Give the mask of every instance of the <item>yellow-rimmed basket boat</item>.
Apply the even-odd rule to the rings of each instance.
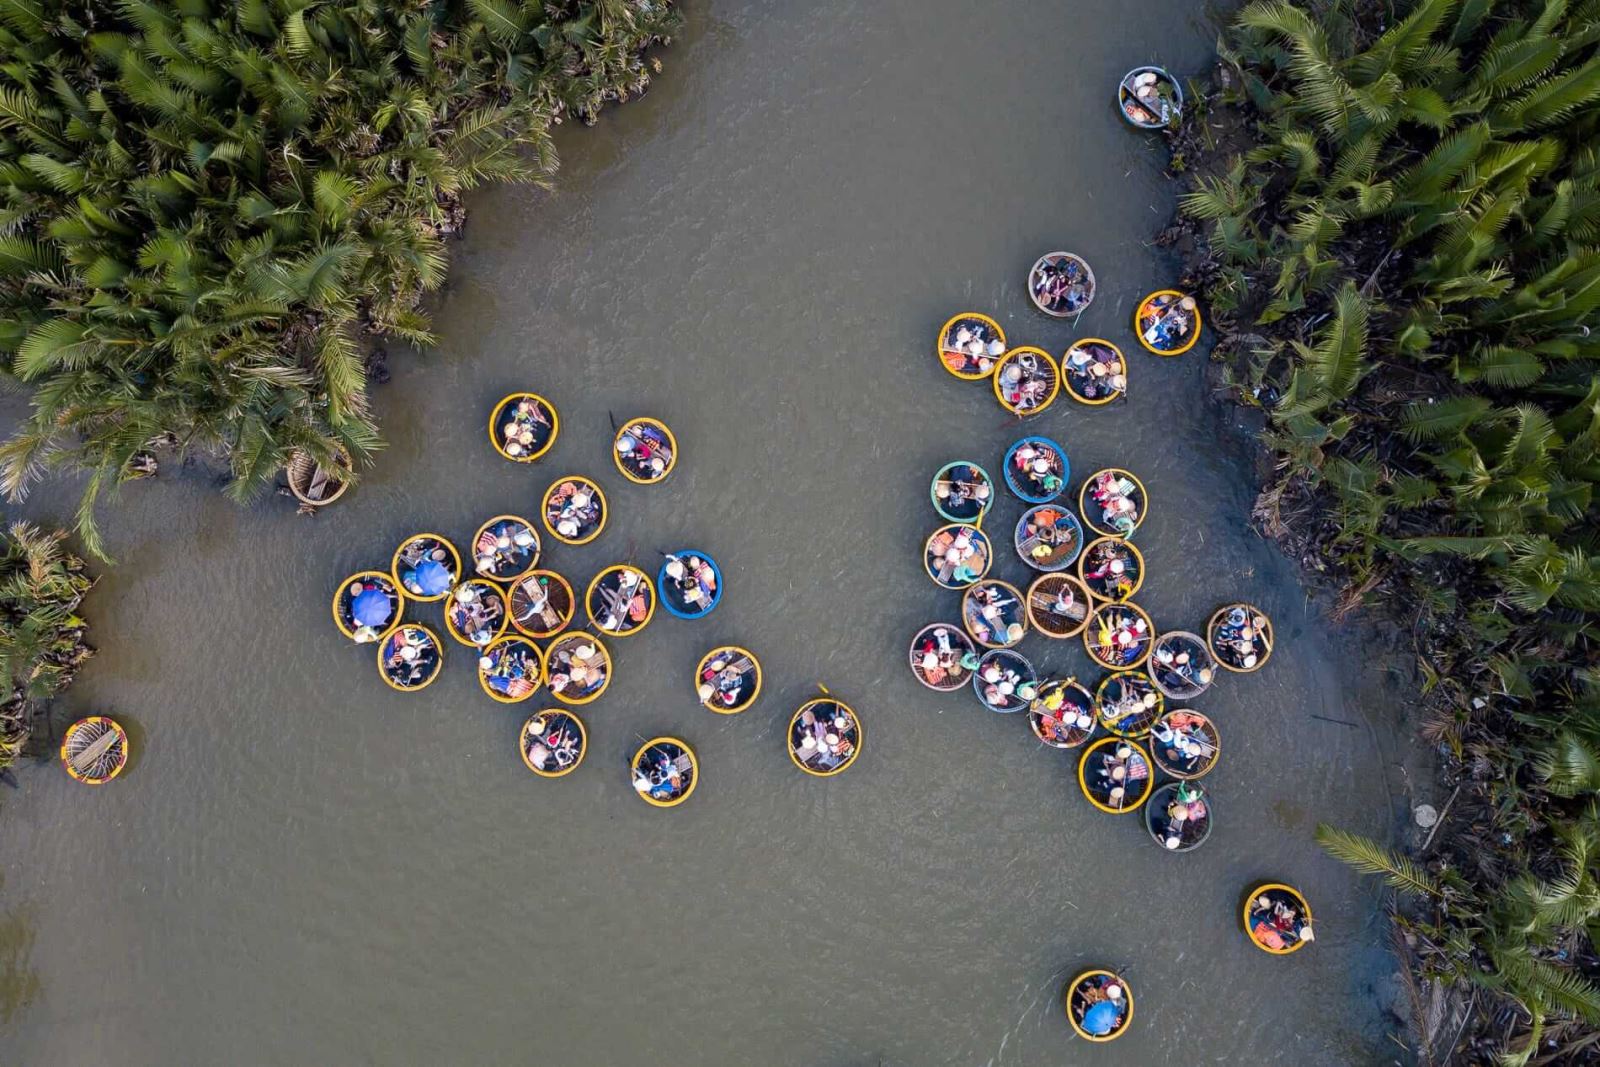
[[[343,580],[336,589],[332,602],[332,612],[336,627],[345,637],[357,643],[373,643],[403,617],[405,598],[391,574],[369,570],[355,573]],[[377,594],[362,599],[358,610],[357,600],[366,594]],[[386,605],[388,614],[381,614]]]
[[[1251,943],[1266,953],[1282,956],[1292,954],[1314,940],[1312,910],[1304,895],[1295,887],[1280,883],[1266,883],[1254,887],[1244,899],[1242,921]]]
[[[108,717],[96,715],[77,720],[66,729],[58,754],[62,765],[72,779],[83,784],[98,786],[113,780],[126,768],[130,752],[130,744],[125,727]]]
[[[1133,995],[1125,980],[1110,970],[1097,969],[1082,972],[1068,984],[1064,997],[1066,1013],[1075,1033],[1085,1040],[1098,1043],[1110,1042],[1125,1033],[1132,1021],[1134,1009]]]
[[[1153,622],[1143,609],[1127,601],[1099,605],[1092,613],[1083,634],[1084,646],[1093,662],[1110,671],[1132,670],[1142,665],[1149,656],[1156,633]]]
[[[1165,709],[1164,697],[1143,671],[1129,670],[1107,675],[1097,686],[1095,701],[1096,714],[1101,725],[1111,734],[1124,738],[1145,739]]]
[[[1152,654],[1147,665],[1152,681],[1167,696],[1176,700],[1191,700],[1205,692],[1214,683],[1217,673],[1217,664],[1205,640],[1198,635],[1188,631],[1174,630],[1161,633],[1152,646]]]
[[[1029,586],[1026,597],[1028,620],[1032,627],[1048,638],[1057,639],[1069,639],[1077,636],[1086,628],[1093,604],[1088,589],[1080,579],[1064,573],[1048,573],[1040,576]]]
[[[522,517],[513,515],[498,515],[484,523],[474,535],[472,546],[475,575],[506,583],[512,582],[533,570],[537,565],[541,551],[539,536],[532,523]]]
[[[612,663],[609,653],[599,639],[582,632],[574,632],[556,637],[545,650],[543,665],[544,681],[553,696],[564,704],[581,705],[593,702],[606,690],[611,679]]]
[[[1078,575],[1083,587],[1096,602],[1118,602],[1131,598],[1142,585],[1145,569],[1142,553],[1134,544],[1120,537],[1104,536],[1090,542],[1078,559]]]
[[[762,684],[762,674],[759,660],[748,650],[738,645],[723,645],[710,650],[697,664],[695,679],[697,699],[703,706],[719,714],[732,715],[746,711],[759,696]]]
[[[292,454],[285,468],[286,481],[291,492],[301,504],[311,508],[319,508],[337,501],[349,489],[352,464],[349,454],[341,451],[336,454],[334,467],[330,469],[320,464],[306,452],[297,451]]]
[[[1074,253],[1059,250],[1046,253],[1035,261],[1029,272],[1028,285],[1030,298],[1038,309],[1051,317],[1076,319],[1087,309],[1095,297],[1097,285],[1093,270],[1084,258]]]
[[[1129,538],[1144,521],[1148,508],[1148,495],[1142,482],[1130,472],[1121,468],[1107,468],[1096,472],[1085,479],[1079,493],[1079,511],[1084,523],[1099,535]]]
[[[645,802],[655,807],[671,808],[686,801],[698,786],[698,762],[694,752],[687,742],[672,737],[662,736],[647,740],[637,751],[630,762],[631,779],[636,792]]]
[[[576,602],[574,591],[565,577],[551,570],[534,570],[513,584],[510,591],[511,623],[522,635],[539,640],[548,640],[568,627],[575,614]]]
[[[491,412],[488,425],[489,438],[496,451],[504,458],[518,463],[532,463],[547,453],[559,435],[560,421],[556,407],[543,397],[529,392],[514,392],[504,397]]]
[[[1190,350],[1198,342],[1203,327],[1201,313],[1194,298],[1179,291],[1170,289],[1152,292],[1140,302],[1134,313],[1134,331],[1143,347],[1157,356],[1178,356]]]
[[[965,591],[962,600],[962,620],[967,632],[985,649],[1010,648],[1018,644],[1026,634],[1028,618],[1024,596],[1015,586],[1001,580],[985,579],[974,584]]]
[[[1061,367],[1063,387],[1070,397],[1079,403],[1091,406],[1103,406],[1125,396],[1127,391],[1128,365],[1120,348],[1110,341],[1100,338],[1085,338],[1074,343],[1062,356]]]
[[[607,567],[595,576],[586,590],[585,608],[592,625],[609,637],[626,637],[639,632],[650,622],[655,610],[657,598],[651,578],[641,569],[628,564],[618,564]]]
[[[520,703],[534,695],[543,683],[543,658],[537,645],[527,638],[514,634],[499,639],[484,648],[477,662],[477,676],[482,690],[495,701],[508,704]]]
[[[443,667],[444,649],[436,634],[426,626],[414,623],[403,623],[389,630],[378,643],[376,663],[380,675],[388,686],[400,692],[415,692],[428,687],[439,675]]]
[[[496,583],[483,578],[474,578],[460,583],[445,601],[444,612],[447,632],[458,642],[469,647],[484,648],[503,636],[509,627],[508,597],[504,589]]]
[[[1073,677],[1062,679],[1052,679],[1041,684],[1028,712],[1030,728],[1041,743],[1056,749],[1075,749],[1085,744],[1092,738],[1097,723],[1094,698],[1086,688]]]
[[[945,369],[958,378],[971,381],[981,380],[992,374],[995,366],[1007,348],[1005,331],[993,318],[979,313],[965,312],[952,317],[941,330],[936,341],[936,355]]]
[[[436,533],[419,533],[408,537],[397,549],[391,561],[391,576],[409,599],[419,602],[430,602],[444,599],[461,579],[463,573],[460,553],[448,539]]]
[[[864,727],[858,715],[850,706],[828,695],[805,702],[795,713],[789,725],[787,746],[792,761],[805,773],[820,777],[830,777],[841,773],[855,762],[864,744]]]
[[[548,778],[558,778],[573,772],[582,761],[587,751],[587,734],[583,723],[576,713],[562,708],[549,708],[536,713],[525,722],[519,736],[519,750],[524,763],[534,774]]]
[[[541,514],[544,525],[551,535],[562,543],[576,546],[590,543],[602,532],[608,517],[608,507],[604,493],[597,483],[583,476],[566,476],[555,481],[544,495],[541,505]]]
[[[934,582],[943,588],[955,590],[964,590],[983,578],[988,572],[993,560],[993,549],[990,539],[978,526],[957,523],[941,527],[929,536],[924,546],[924,559],[925,571]]]
[[[1039,414],[1052,404],[1060,392],[1061,372],[1053,356],[1041,349],[1029,345],[1008,350],[994,369],[993,390],[1001,406],[1011,413],[1024,418]]]
[[[1191,709],[1183,708],[1166,712],[1153,725],[1149,739],[1152,757],[1157,767],[1170,777],[1181,780],[1195,780],[1203,777],[1213,769],[1220,757],[1220,734],[1214,722],[1204,715]]]
[[[1080,789],[1093,806],[1101,811],[1112,814],[1126,814],[1136,811],[1147,799],[1153,787],[1153,769],[1147,752],[1134,740],[1112,736],[1093,742],[1084,753],[1077,770]]]
[[[1237,673],[1251,673],[1264,667],[1272,652],[1274,641],[1273,627],[1269,617],[1253,605],[1239,601],[1219,609],[1210,619],[1207,629],[1207,644],[1217,663],[1226,670]]]
[[[675,468],[678,457],[678,447],[674,434],[664,422],[650,417],[637,417],[624,423],[614,436],[613,459],[620,473],[630,482],[643,485],[653,484],[664,480]]]
[[[919,682],[928,688],[941,692],[953,692],[966,686],[975,666],[968,667],[969,657],[976,656],[976,645],[968,634],[955,624],[933,623],[921,628],[911,641],[909,652],[909,661],[913,673]]]

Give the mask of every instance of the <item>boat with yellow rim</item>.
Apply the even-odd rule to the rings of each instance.
[[[485,522],[474,535],[473,544],[474,569],[478,576],[511,583],[535,568],[540,557],[541,547],[537,531],[527,519],[512,515],[499,515]]]
[[[658,419],[647,417],[640,417],[625,422],[617,432],[614,439],[613,458],[618,470],[626,479],[637,484],[653,484],[666,478],[675,468],[678,456],[677,442],[670,428]]]
[[[1252,943],[1272,955],[1288,955],[1301,949],[1314,940],[1312,912],[1309,903],[1301,892],[1292,886],[1280,883],[1267,883],[1255,886],[1246,897],[1243,909],[1243,925]]]
[[[539,640],[549,639],[567,627],[575,615],[576,603],[574,591],[563,575],[551,570],[534,570],[516,581],[510,588],[511,623],[522,635]]]
[[[1079,580],[1094,600],[1113,602],[1126,600],[1136,593],[1142,585],[1145,568],[1142,554],[1135,544],[1120,537],[1106,536],[1090,542],[1078,559]]]
[[[1147,752],[1134,740],[1112,736],[1093,742],[1085,752],[1079,764],[1078,777],[1081,790],[1094,807],[1110,814],[1126,814],[1137,810],[1148,797],[1153,785],[1152,767]]]
[[[59,751],[59,757],[64,768],[73,780],[88,785],[102,785],[116,778],[126,767],[130,753],[129,737],[123,726],[107,716],[94,715],[75,721],[66,729]]]
[[[1091,659],[1098,665],[1112,671],[1130,670],[1141,666],[1149,656],[1155,635],[1155,628],[1148,614],[1129,601],[1102,604],[1093,611],[1083,634],[1083,643]]]
[[[941,692],[950,692],[963,688],[977,666],[978,658],[975,642],[960,628],[952,624],[934,623],[922,628],[913,638],[909,650],[909,659],[912,672],[919,682],[928,688]]]
[[[1142,482],[1130,472],[1121,468],[1106,468],[1087,477],[1080,490],[1079,509],[1085,523],[1099,535],[1129,538],[1145,519],[1148,507],[1148,495]]]
[[[1073,677],[1052,680],[1041,683],[1028,711],[1029,724],[1035,736],[1045,745],[1059,749],[1074,749],[1086,744],[1094,734],[1096,723],[1094,698],[1085,687]]]
[[[1143,130],[1159,130],[1177,126],[1182,112],[1184,98],[1181,86],[1175,77],[1159,66],[1147,65],[1134,68],[1124,75],[1118,87],[1118,103],[1121,114],[1130,125]]]
[[[1078,635],[1087,625],[1092,603],[1088,590],[1078,578],[1063,573],[1050,573],[1039,576],[1029,587],[1026,598],[1028,619],[1031,626],[1049,639],[1069,639]]]
[[[1195,298],[1176,290],[1154,291],[1141,301],[1134,314],[1134,330],[1142,345],[1151,352],[1160,356],[1177,356],[1189,351],[1198,342],[1202,329],[1202,317]]]
[[[1180,781],[1162,785],[1153,794],[1145,809],[1146,827],[1153,840],[1166,851],[1179,853],[1195,851],[1209,838],[1214,824],[1214,809],[1203,787],[1190,781]]]
[[[585,726],[575,712],[561,708],[549,708],[531,715],[524,724],[519,739],[519,750],[524,763],[536,775],[549,778],[561,777],[574,771],[586,755],[587,737]]]
[[[391,629],[378,643],[377,667],[382,678],[391,688],[404,692],[414,692],[425,688],[437,678],[443,666],[443,648],[437,636],[428,627],[414,623],[403,623]]]
[[[1134,1009],[1133,996],[1124,979],[1109,970],[1098,969],[1082,972],[1068,984],[1065,995],[1066,1012],[1075,1033],[1083,1039],[1098,1043],[1110,1042],[1125,1033],[1131,1023]]]
[[[1073,344],[1063,355],[1061,365],[1064,389],[1076,402],[1091,406],[1106,405],[1126,395],[1128,382],[1128,365],[1120,348],[1110,341],[1100,338],[1085,338]]]
[[[491,412],[488,428],[491,443],[501,456],[514,462],[531,463],[543,456],[552,446],[559,432],[560,420],[555,406],[540,395],[529,392],[515,392],[504,397]]]
[[[1146,737],[1164,710],[1164,698],[1144,672],[1131,670],[1109,674],[1097,686],[1095,701],[1097,715],[1100,722],[1109,732],[1118,736],[1139,739]]]
[[[979,464],[964,460],[945,464],[935,475],[930,488],[933,505],[940,516],[951,522],[968,523],[980,521],[993,505],[993,479]]]
[[[403,616],[405,598],[398,585],[389,573],[368,570],[350,575],[339,584],[333,597],[332,612],[336,627],[345,637],[357,643],[374,643]]]
[[[964,380],[981,380],[993,373],[994,367],[1007,348],[1005,331],[992,317],[974,312],[964,312],[952,317],[940,331],[936,345],[936,354],[942,366],[951,374]]]
[[[975,525],[958,523],[941,527],[928,537],[924,547],[925,570],[935,583],[946,589],[964,590],[983,578],[992,564],[992,548],[989,538]]]
[[[617,564],[604,569],[593,578],[586,592],[585,603],[588,616],[594,626],[608,636],[617,637],[628,636],[639,632],[651,621],[656,605],[656,594],[648,575],[637,567],[627,564]]]
[[[663,808],[673,807],[687,800],[698,785],[698,765],[696,755],[688,743],[677,738],[662,736],[647,740],[637,751],[630,762],[631,780],[636,793],[650,805]]]
[[[532,641],[519,635],[511,635],[498,639],[484,648],[477,662],[477,674],[480,685],[486,694],[499,703],[518,703],[531,697],[539,688],[543,680],[543,665],[540,650]]]
[[[486,579],[468,579],[457,586],[446,601],[444,610],[447,632],[458,642],[473,647],[484,648],[504,635],[509,625],[506,593],[499,585]]]
[[[461,579],[463,571],[460,554],[452,543],[441,535],[433,533],[418,533],[403,541],[392,558],[391,576],[408,598],[420,602],[443,600]]]
[[[962,598],[962,620],[967,631],[979,644],[988,649],[1012,647],[1021,641],[1027,630],[1027,613],[1023,594],[1013,586],[1003,581],[986,579],[968,588]]]
[[[1165,631],[1154,642],[1148,668],[1154,684],[1167,696],[1177,700],[1190,700],[1204,693],[1215,681],[1217,664],[1206,643],[1199,635],[1186,631]]]
[[[763,674],[758,660],[749,650],[737,645],[724,645],[713,649],[703,656],[696,668],[696,694],[701,704],[716,713],[730,715],[746,711],[760,695]]]
[[[572,705],[588,704],[598,698],[610,684],[612,662],[608,652],[599,639],[582,632],[575,632],[556,637],[545,650],[543,666],[544,681],[554,697],[564,703]]]
[[[1191,709],[1184,708],[1165,712],[1152,727],[1149,739],[1152,757],[1157,767],[1170,777],[1181,780],[1191,780],[1203,777],[1213,769],[1220,757],[1220,735],[1214,723],[1206,716]]]
[[[801,770],[813,776],[827,777],[843,773],[859,756],[864,740],[864,728],[854,709],[825,693],[824,697],[809,700],[797,710],[791,720],[788,733],[788,749],[792,760]]]
[[[972,676],[972,685],[979,700],[988,710],[1002,714],[1009,714],[1023,711],[1030,707],[1038,692],[1039,675],[1031,661],[1013,649],[995,649],[984,654]]]
[[[293,453],[285,468],[286,481],[292,494],[306,508],[315,509],[334,502],[344,495],[351,483],[352,463],[349,454],[341,450],[333,455],[331,463],[320,463],[307,452],[297,451]]]
[[[566,476],[555,481],[544,495],[541,506],[541,514],[546,529],[560,542],[573,546],[586,544],[598,537],[605,525],[607,517],[607,505],[604,493],[594,481],[582,476]]]
[[[1211,653],[1224,669],[1238,673],[1251,673],[1264,666],[1272,653],[1274,636],[1271,620],[1263,611],[1248,603],[1240,602],[1219,608],[1208,623],[1207,642]]]
[[[1060,370],[1053,357],[1042,349],[1030,346],[1024,346],[1009,350],[996,366],[993,381],[994,394],[1002,407],[1021,418],[1036,415],[1045,410],[1056,398],[1060,389]]]
[[[1087,261],[1076,254],[1064,251],[1053,251],[1038,258],[1030,269],[1028,280],[1029,294],[1036,307],[1047,315],[1058,318],[1075,318],[1081,315],[1093,301],[1097,287],[1095,276]]]

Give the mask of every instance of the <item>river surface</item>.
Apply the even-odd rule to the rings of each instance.
[[[1172,209],[1157,143],[1121,125],[1110,99],[1122,70],[1153,59],[1191,73],[1204,67],[1215,34],[1183,0],[1061,3],[1026,0],[793,4],[696,1],[651,93],[563,136],[559,189],[498,188],[478,194],[437,312],[438,350],[393,357],[394,380],[375,395],[390,445],[359,489],[313,520],[272,495],[243,510],[175,467],[103,509],[117,566],[86,604],[99,654],[58,709],[60,719],[101,708],[131,724],[139,755],[120,781],[91,792],[49,765],[19,768],[22,790],[0,794],[0,1061],[29,1064],[756,1064],[771,1065],[1338,1064],[1395,1062],[1379,1002],[1391,968],[1371,891],[1314,845],[1316,821],[1387,835],[1393,687],[1309,604],[1290,564],[1246,526],[1255,484],[1202,397],[1202,353],[1162,361],[1139,351],[1128,324],[1136,297],[1171,280],[1173,264],[1147,242]],[[1227,755],[1208,781],[1220,825],[1198,854],[1164,855],[1135,818],[1095,813],[1077,790],[1074,755],[1041,748],[1021,717],[988,714],[970,692],[932,694],[907,672],[906,642],[927,621],[957,621],[958,595],[936,589],[920,568],[932,472],[956,457],[998,465],[1020,430],[987,389],[946,376],[931,352],[938,325],[962,309],[995,314],[1012,338],[1060,353],[1075,335],[1113,338],[1133,361],[1130,402],[1096,410],[1061,400],[1027,427],[1065,442],[1077,477],[1115,463],[1142,475],[1153,503],[1139,537],[1150,575],[1137,598],[1162,628],[1200,629],[1218,603],[1249,598],[1276,617],[1279,647],[1263,673],[1224,679],[1196,703],[1219,722]],[[658,549],[700,545],[720,560],[728,595],[705,622],[658,616],[642,634],[613,644],[616,680],[585,717],[592,747],[577,774],[536,780],[515,752],[523,708],[493,705],[479,689],[465,648],[451,644],[443,677],[423,694],[394,693],[329,623],[328,597],[344,574],[386,564],[400,538],[422,529],[465,539],[494,513],[535,515],[543,490],[562,473],[594,475],[611,497],[611,525],[587,548],[547,545],[545,560],[581,587],[604,565],[631,558],[654,572]],[[869,730],[862,758],[836,780],[802,776],[784,753],[784,724],[821,682],[859,708]],[[1237,906],[1254,880],[1297,882],[1315,903],[1318,943],[1286,960],[1259,953],[1241,934]],[[1131,1032],[1103,1048],[1073,1038],[1059,1000],[1066,978],[1091,965],[1122,970],[1137,998]],[[563,426],[554,452],[531,469],[497,459],[484,436],[487,410],[511,389],[533,388],[558,404]],[[684,807],[655,811],[634,797],[623,763],[644,736],[686,737],[702,757],[702,784]],[[663,486],[626,485],[609,462],[610,414],[656,414],[675,428],[684,458]],[[1102,290],[1076,328],[1032,311],[1023,276],[1036,255],[1063,246],[1090,259]],[[702,652],[727,641],[756,650],[767,684],[753,711],[719,718],[696,705],[690,676]],[[1023,650],[1049,671],[1098,679],[1079,644],[1028,636]],[[57,482],[37,492],[24,514],[70,523],[74,485]],[[1022,506],[1008,498],[987,522],[1005,546]],[[1031,576],[1006,546],[994,573],[1019,584]],[[411,610],[437,627],[437,604]]]

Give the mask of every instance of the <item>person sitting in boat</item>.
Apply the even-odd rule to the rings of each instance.
[[[511,409],[510,416],[502,425],[501,430],[503,444],[506,452],[514,457],[530,454],[537,450],[538,444],[552,425],[536,401],[524,398]]]
[[[970,375],[977,374],[987,374],[1005,351],[1005,345],[987,324],[977,320],[963,320],[943,339],[942,346],[947,361],[958,373]]]
[[[1181,347],[1189,338],[1197,323],[1197,304],[1193,297],[1167,294],[1151,298],[1143,307],[1140,316],[1140,331],[1147,344],[1158,351],[1167,351]]]
[[[1007,402],[1014,410],[1025,412],[1044,402],[1050,395],[1054,381],[1050,369],[1042,364],[1032,353],[1023,352],[1007,365],[1001,375],[1001,390]]]
[[[1036,446],[1031,443],[1025,443],[1014,453],[1012,461],[1020,480],[1030,489],[1033,496],[1052,496],[1059,492],[1064,482],[1060,476],[1061,458],[1053,449]]]
[[[1091,298],[1090,278],[1077,257],[1065,256],[1053,259],[1045,259],[1033,276],[1033,293],[1036,300],[1049,311],[1059,314],[1076,314],[1086,307]]]
[[[490,643],[499,631],[505,608],[503,600],[496,594],[486,594],[476,587],[468,583],[463,583],[454,590],[451,618],[458,632],[467,637],[472,643],[481,647]]]
[[[1082,620],[1087,613],[1087,605],[1077,599],[1073,586],[1070,582],[1062,581],[1059,585],[1051,601],[1046,609],[1048,613],[1057,617],[1073,621]]]
[[[1122,360],[1114,349],[1104,345],[1081,343],[1070,348],[1064,361],[1064,371],[1069,377],[1073,391],[1086,400],[1101,400],[1117,395],[1126,390],[1126,375]]]
[[[528,760],[536,768],[547,773],[552,773],[573,765],[581,754],[582,744],[581,735],[565,715],[540,715],[531,719],[525,726],[523,741]]]
[[[1252,903],[1250,917],[1250,932],[1253,937],[1268,948],[1281,951],[1301,942],[1314,941],[1314,935],[1310,921],[1305,917],[1293,898],[1281,893],[1262,893]]]
[[[917,649],[919,665],[924,679],[931,685],[938,686],[949,680],[954,680],[976,669],[980,660],[975,650],[968,647],[957,647],[951,639],[950,631],[942,626],[933,630],[931,634],[923,639]]]

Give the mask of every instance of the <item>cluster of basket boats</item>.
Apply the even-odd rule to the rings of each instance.
[[[568,546],[587,545],[599,537],[609,518],[609,504],[601,486],[589,476],[567,475],[553,480],[539,502],[539,525],[517,514],[497,514],[478,526],[463,551],[446,535],[427,531],[409,536],[395,549],[386,570],[362,570],[344,579],[333,593],[332,614],[338,631],[356,644],[376,644],[376,669],[388,687],[414,693],[432,684],[443,670],[447,647],[439,632],[473,652],[479,686],[490,699],[503,704],[523,703],[543,690],[559,704],[529,716],[520,734],[519,749],[527,768],[543,777],[561,777],[578,768],[588,748],[587,727],[574,709],[598,700],[611,683],[615,663],[607,642],[634,636],[651,623],[658,605],[677,618],[695,620],[710,615],[725,595],[722,571],[710,554],[694,547],[665,552],[654,577],[631,562],[610,563],[593,576],[579,597],[575,583],[541,564],[544,537]],[[789,755],[804,772],[824,776],[840,773],[859,755],[863,729],[852,708],[825,693],[795,711],[789,733]],[[561,427],[555,405],[535,393],[512,393],[490,414],[489,435],[496,452],[515,463],[534,463],[549,451]],[[701,768],[693,748],[679,737],[655,737],[644,742],[630,761],[631,780],[639,796],[654,806],[673,807],[687,799],[697,786]],[[738,714],[753,705],[762,687],[761,667],[753,653],[737,645],[722,645],[709,650],[694,667],[693,688],[699,703],[719,714]],[[615,428],[612,453],[617,470],[630,482],[645,485],[661,482],[675,469],[679,457],[676,439],[664,422],[638,417]],[[442,627],[407,614],[430,602],[441,605]]]

